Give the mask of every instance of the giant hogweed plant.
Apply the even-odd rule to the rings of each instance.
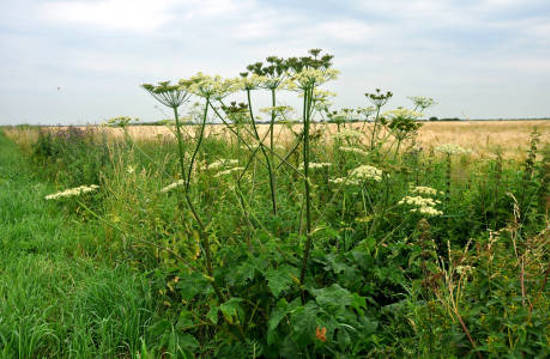
[[[266,64],[254,64],[237,79],[225,79],[199,74],[174,85],[167,83],[145,86],[156,99],[162,92],[168,101],[160,102],[174,110],[176,126],[180,127],[177,109],[193,96],[200,99],[203,110],[196,126],[198,130],[194,139],[176,135],[180,178],[162,191],[182,193],[181,204],[188,207],[199,230],[200,247],[192,258],[181,258],[179,270],[171,269],[169,287],[173,303],[185,303],[177,306],[182,327],[200,341],[203,355],[223,357],[238,354],[271,357],[359,355],[376,351],[376,341],[367,338],[375,335],[377,324],[367,309],[365,297],[387,305],[398,300],[391,291],[405,282],[405,274],[397,268],[407,266],[409,247],[406,238],[409,228],[424,218],[431,220],[444,215],[438,199],[430,197],[439,191],[421,186],[409,189],[409,196],[397,196],[388,190],[396,178],[367,163],[381,157],[374,157],[364,148],[359,148],[363,139],[343,122],[339,137],[341,152],[353,155],[343,168],[334,169],[326,155],[312,146],[312,123],[323,114],[324,98],[319,88],[338,74],[331,66],[331,57],[313,49],[308,57],[283,59],[271,58]],[[267,171],[271,214],[279,216],[290,202],[277,195],[277,172],[286,169],[301,182],[302,190],[292,189],[289,195],[298,199],[296,207],[301,207],[296,231],[278,231],[267,225],[268,219],[259,217],[260,210],[250,205],[255,191],[266,182],[256,181],[255,165],[257,154],[263,170]],[[376,100],[379,106],[364,112],[366,117],[375,114],[375,133],[369,132],[370,146],[377,152],[390,137],[394,140],[397,154],[403,141],[414,140],[418,129],[411,111],[399,110],[389,114],[379,113],[389,94],[378,94]],[[199,159],[204,149],[208,112],[224,124],[247,154],[243,168],[233,159],[218,160],[204,166]],[[294,91],[302,101],[300,132],[286,154],[281,154],[275,143],[274,124],[284,113],[277,101],[277,91]],[[222,240],[219,235],[224,224],[207,220],[200,197],[213,198],[209,184],[219,191],[220,201],[234,201],[240,205],[246,226],[246,241],[238,242],[243,236],[231,232]],[[252,96],[262,88],[271,92],[273,106],[266,111],[272,116],[268,130],[263,136],[257,128]],[[245,94],[245,102],[225,104],[224,99],[228,94]],[[341,232],[330,225],[338,215],[347,228]],[[406,240],[385,248],[392,238],[403,235]],[[287,161],[290,154],[298,155],[300,165],[293,165]],[[211,173],[218,169],[213,180],[200,175],[204,168]],[[398,264],[386,263],[381,259],[390,253]],[[381,241],[373,236],[391,226]],[[191,197],[193,191],[202,191],[201,196]],[[444,153],[450,158],[452,148],[446,148]],[[418,275],[413,271],[406,271],[406,275]],[[333,176],[346,170],[345,176]],[[318,186],[321,177],[325,185]]]

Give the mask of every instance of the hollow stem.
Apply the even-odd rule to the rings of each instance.
[[[310,117],[311,112],[309,107],[311,103],[311,95],[313,91],[313,87],[309,89],[306,89],[304,93],[303,126],[303,154],[304,176],[304,180],[306,219],[306,240],[300,277],[300,283],[303,284],[310,254],[312,238],[311,235],[311,199],[310,192],[309,169],[309,146],[310,144],[309,139]]]

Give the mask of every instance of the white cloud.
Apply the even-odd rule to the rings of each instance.
[[[102,30],[124,30],[140,32],[149,32],[171,21],[173,17],[169,10],[177,2],[174,0],[102,0],[98,1],[59,1],[46,3],[42,5],[42,13],[45,19],[57,23],[66,23],[80,25],[86,25],[97,27]]]

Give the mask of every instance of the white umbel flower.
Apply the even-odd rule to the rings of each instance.
[[[211,170],[215,170],[226,167],[238,165],[238,160],[234,159],[220,159],[208,165],[207,164],[207,169]]]
[[[356,147],[342,146],[338,148],[340,149],[339,150],[343,152],[354,153],[364,156],[368,156],[368,152]]]
[[[215,174],[213,177],[219,177],[227,175],[233,173],[233,172],[242,171],[244,170],[244,167],[234,167],[229,169],[221,171]]]
[[[181,186],[184,184],[184,180],[179,180],[161,189],[160,192],[165,193],[179,186]]]
[[[449,155],[460,154],[467,154],[472,152],[471,150],[465,149],[455,144],[445,144],[439,146],[435,148],[436,151],[444,153]]]
[[[309,169],[315,169],[326,168],[332,166],[332,163],[326,162],[318,162],[320,163],[314,162],[309,162]],[[300,171],[304,169],[304,166],[302,162],[299,167]]]
[[[81,194],[91,192],[96,190],[100,187],[97,185],[93,184],[89,186],[87,186],[83,185],[78,187],[72,188],[52,194],[45,196],[46,201],[47,200],[55,200],[61,198],[71,197],[81,195]]]

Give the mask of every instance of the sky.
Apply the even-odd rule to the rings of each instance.
[[[138,117],[143,121],[155,121],[168,117],[139,85],[143,83],[186,78],[199,71],[230,77],[237,76],[248,64],[264,60],[268,55],[303,56],[310,48],[320,48],[335,56],[334,67],[341,71],[339,79],[324,86],[339,95],[334,101],[334,108],[370,105],[363,94],[378,88],[392,91],[395,95],[387,108],[410,105],[407,96],[432,96],[439,104],[427,113],[439,117],[484,118],[550,117],[550,0],[342,0],[336,1],[238,0],[0,0],[0,124],[75,124],[96,123],[118,116]]]

